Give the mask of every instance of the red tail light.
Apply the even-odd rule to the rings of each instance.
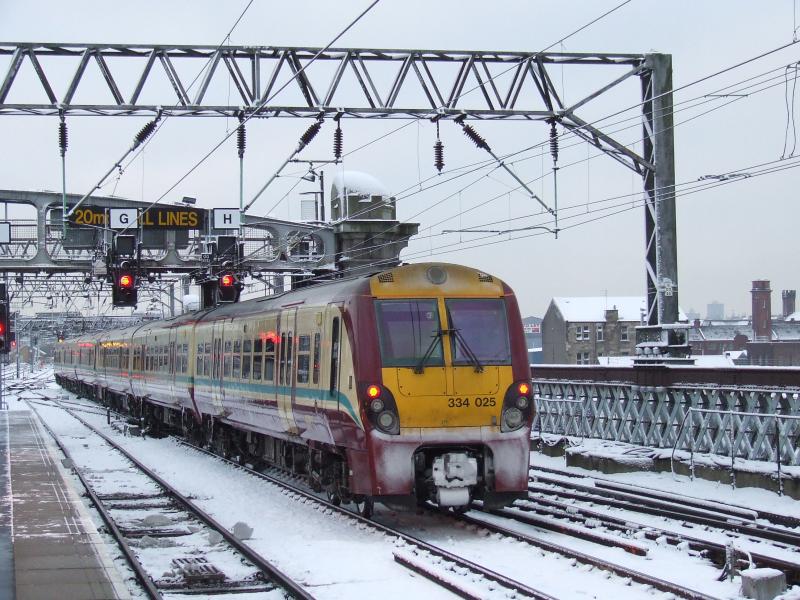
[[[381,390],[379,386],[375,385],[369,385],[366,389],[366,391],[368,398],[373,399],[379,398],[381,394]]]

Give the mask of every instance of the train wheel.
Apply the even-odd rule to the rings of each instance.
[[[327,494],[327,498],[329,502],[336,506],[340,506],[341,504],[341,498],[338,494],[328,491]]]
[[[354,500],[357,512],[363,517],[368,519],[372,517],[374,510],[374,502],[372,498],[367,496],[362,496],[359,502]]]

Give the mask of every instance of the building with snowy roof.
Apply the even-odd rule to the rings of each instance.
[[[542,340],[543,360],[545,364],[597,364],[599,356],[633,356],[635,347],[635,327],[644,323],[647,309],[646,297],[604,297],[556,297],[552,299],[542,322]]]

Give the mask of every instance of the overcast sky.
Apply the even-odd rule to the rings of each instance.
[[[518,293],[524,315],[542,315],[553,296],[644,295],[644,220],[640,180],[616,162],[570,137],[563,140],[558,185],[563,226],[608,216],[561,232],[557,240],[539,231],[481,237],[475,234],[441,234],[442,229],[498,228],[489,222],[512,218],[520,226],[547,223],[530,197],[512,190],[517,184],[504,172],[484,170],[404,197],[432,175],[435,129],[428,121],[412,124],[361,151],[346,156],[343,166],[328,167],[329,182],[339,168],[371,173],[398,197],[398,218],[420,223],[420,235],[402,255],[411,261],[428,260],[456,262],[478,267],[505,279]],[[705,316],[706,304],[718,299],[730,312],[749,313],[751,280],[771,279],[774,312],[780,311],[780,290],[800,288],[798,171],[790,168],[677,198],[680,305],[686,311],[693,308]],[[758,170],[753,166],[778,160],[797,146],[792,121],[800,100],[793,97],[795,71],[782,68],[800,60],[800,44],[675,93],[675,107],[676,182],[688,184],[705,175]],[[673,84],[678,88],[792,41],[797,7],[793,1],[743,2],[634,0],[550,51],[673,54]],[[538,51],[545,48],[622,2],[519,2],[383,0],[335,45],[339,47]],[[240,1],[49,2],[0,0],[0,42],[30,42],[219,44],[248,2]],[[236,124],[220,119],[171,119],[153,139],[141,157],[103,191],[139,200],[157,199]],[[255,0],[229,39],[235,45],[324,46],[370,3],[365,1],[279,3]],[[0,189],[60,190],[61,180],[55,117],[0,117],[4,156],[0,164]],[[146,118],[69,118],[68,192],[84,194],[128,147]],[[267,118],[249,125],[245,172],[245,197],[251,197],[280,165],[311,121]],[[238,160],[233,138],[165,199],[171,201],[190,194],[203,206],[238,206]],[[516,152],[547,139],[547,126],[538,122],[472,123],[498,154]],[[292,167],[255,204],[253,213],[299,220],[301,191],[314,190],[316,184],[302,183],[280,202],[300,174]],[[554,81],[568,102],[574,102],[622,74],[623,69],[554,68]],[[519,155],[514,168],[548,204],[554,203],[550,155],[536,150]],[[441,126],[447,169],[487,159],[452,122]],[[638,80],[634,80],[585,107],[581,117],[590,122],[640,102]],[[405,122],[359,122],[343,121],[345,153],[396,128]],[[634,110],[604,121],[616,138],[641,152],[641,130]],[[331,158],[332,123],[328,124],[301,157],[316,159]],[[729,98],[703,98],[762,74],[755,86]],[[101,83],[96,73],[75,101],[107,101],[94,92]],[[0,73],[4,74],[9,60],[0,58]],[[600,206],[615,206],[605,213],[596,212]]]

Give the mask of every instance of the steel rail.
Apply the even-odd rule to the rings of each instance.
[[[684,505],[707,509],[710,503],[718,507],[718,512],[729,512],[733,516],[738,516],[743,512],[755,514],[755,518],[768,520],[774,524],[778,524],[792,528],[800,528],[800,518],[789,515],[772,512],[714,500],[704,500],[680,494],[670,493],[672,497],[679,496]],[[632,493],[657,499],[663,499],[663,491],[655,489],[634,488],[602,477],[588,476],[550,467],[537,466],[531,466],[531,470],[558,475],[574,479],[591,479],[597,488],[605,488]]]
[[[629,532],[634,529],[640,532],[649,540],[653,541],[661,537],[674,546],[686,542],[691,550],[704,552],[720,566],[724,566],[727,558],[727,548],[725,544],[696,537],[683,532],[676,532],[610,515],[592,509],[545,498],[536,498],[528,501],[538,506],[528,506],[514,505],[515,510],[545,512],[556,518],[571,520],[580,520],[580,516],[567,512],[568,507],[585,517],[600,521],[605,528],[624,533]],[[775,568],[784,572],[789,583],[800,581],[800,562],[794,562],[747,549],[748,554],[754,563],[761,567]],[[542,505],[551,507],[545,509]]]
[[[540,600],[556,600],[554,597],[454,554],[409,534],[397,530],[366,518],[358,514],[327,501],[301,488],[281,479],[262,473],[187,442],[180,438],[175,438],[178,442],[198,452],[205,454],[266,481],[276,486],[287,490],[336,513],[357,521],[363,525],[386,535],[397,537],[410,545],[417,547],[467,569],[482,576],[487,579],[516,592],[523,596]]]
[[[100,437],[134,464],[138,468],[166,491],[168,495],[182,505],[188,511],[194,514],[209,527],[216,531],[234,548],[282,587],[291,597],[306,600],[314,600],[313,596],[308,593],[305,589],[251,548],[238,539],[226,528],[176,489],[108,436],[76,414],[72,409],[60,407],[82,424]]]
[[[688,600],[719,600],[714,597],[693,589],[665,580],[572,549],[561,545],[539,539],[497,524],[464,514],[452,517],[473,525],[487,529],[492,532],[507,536],[547,551],[572,558],[578,561],[610,572],[621,577],[625,577],[642,584],[651,586],[661,591],[669,593]]]
[[[539,475],[535,478],[540,482],[574,490],[581,493],[569,494],[560,493],[566,497],[570,495],[579,500],[588,500],[587,493],[595,502],[642,513],[681,519],[695,523],[719,528],[723,530],[800,547],[800,534],[777,528],[746,524],[744,520],[751,520],[739,513],[732,513],[707,507],[683,506],[677,502],[645,497],[630,491],[619,491],[591,486]],[[549,493],[555,493],[547,488],[529,486],[529,491]]]
[[[124,537],[102,502],[76,465],[69,451],[31,403],[26,399],[26,403],[36,415],[38,420],[56,444],[72,466],[72,470],[79,479],[92,503],[101,517],[109,532],[115,540],[130,567],[133,571],[139,583],[148,597],[155,600],[161,599],[162,595],[151,578],[142,565],[137,559]]]

